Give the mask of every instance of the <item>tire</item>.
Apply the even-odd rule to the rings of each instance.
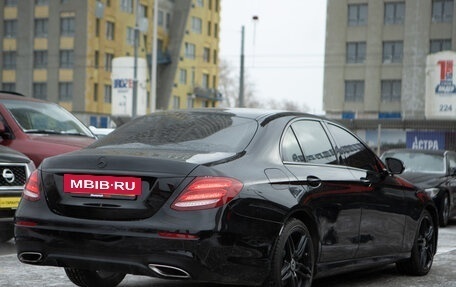
[[[285,225],[277,241],[273,254],[271,276],[264,286],[283,287],[310,287],[312,283],[315,262],[314,247],[311,235],[306,226],[300,221],[296,219],[290,219]]]
[[[14,236],[14,230],[13,225],[9,226],[9,225],[4,228],[0,228],[0,243],[6,242],[13,238]]]
[[[118,285],[124,278],[127,275],[123,273],[108,272],[104,271],[96,271],[80,269],[70,268],[64,268],[67,276],[75,285],[82,287],[114,287]]]
[[[436,235],[437,229],[431,216],[428,211],[424,211],[420,219],[417,232],[414,241],[410,258],[396,263],[397,268],[400,272],[408,275],[419,276],[425,275],[430,271],[435,253],[437,244],[436,239]]]
[[[450,201],[449,196],[446,192],[442,201],[441,206],[439,213],[439,223],[441,227],[443,227],[447,226],[449,221],[450,215]]]

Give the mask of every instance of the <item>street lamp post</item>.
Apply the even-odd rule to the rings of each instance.
[[[139,4],[138,0],[136,0],[135,3],[135,8],[134,10],[135,14],[135,18],[134,39],[134,58],[133,87],[132,114],[132,118],[135,118],[137,114],[137,108],[138,80],[137,74],[138,56],[138,41],[139,25],[138,20]]]

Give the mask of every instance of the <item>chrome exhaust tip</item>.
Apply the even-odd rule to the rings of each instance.
[[[22,262],[25,263],[37,263],[41,261],[43,257],[42,253],[36,252],[23,252],[18,255],[18,259]]]
[[[180,268],[172,266],[165,265],[159,264],[148,264],[149,268],[156,273],[164,277],[169,278],[187,279],[191,278],[190,274],[184,270]]]

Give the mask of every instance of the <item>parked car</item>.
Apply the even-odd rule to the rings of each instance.
[[[30,174],[35,168],[33,161],[24,155],[16,151],[6,147],[0,146],[0,242],[4,242],[9,240],[13,237],[14,233],[13,217],[19,203],[24,186],[27,179]]]
[[[402,162],[395,159],[388,160],[389,169],[363,142],[342,126],[325,119],[302,113],[238,109],[201,109],[197,110],[163,111],[141,117],[123,125],[85,149],[46,159],[30,177],[16,215],[15,227],[17,255],[22,263],[63,267],[72,282],[80,286],[117,286],[127,273],[175,279],[245,285],[286,286],[310,286],[314,278],[382,264],[396,263],[400,271],[416,276],[429,273],[437,247],[438,225],[437,210],[429,196],[395,174],[403,170]]]
[[[399,159],[404,163],[405,169],[401,176],[406,179],[425,190],[434,201],[439,211],[439,222],[442,227],[447,226],[448,222],[450,218],[456,216],[456,152],[445,150],[427,150],[405,149],[393,149],[382,154],[382,159],[393,157]]]
[[[93,126],[89,126],[90,129],[93,134],[99,139],[104,137],[110,133],[115,129],[113,128],[97,128]]]
[[[26,97],[17,93],[7,92],[0,92],[0,144],[9,147],[26,155],[38,166],[44,158],[76,150],[86,146],[95,141],[95,137],[89,129],[74,116],[69,112],[57,104],[49,102]]]

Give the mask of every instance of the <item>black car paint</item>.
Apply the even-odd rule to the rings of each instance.
[[[422,210],[427,209],[435,218],[436,210],[428,196],[409,184],[383,170],[373,177],[360,169],[349,168],[339,164],[344,160],[339,153],[334,165],[283,163],[280,151],[282,131],[299,117],[296,113],[258,117],[258,133],[242,153],[225,159],[196,164],[184,161],[193,155],[173,155],[166,159],[150,151],[108,148],[83,150],[45,160],[40,168],[45,200],[34,202],[23,201],[16,214],[16,236],[17,252],[42,252],[44,258],[30,264],[74,267],[163,277],[146,266],[150,263],[174,266],[187,271],[194,280],[240,284],[259,285],[267,278],[272,250],[284,224],[290,218],[297,218],[307,225],[314,239],[317,258],[316,278],[368,266],[393,262],[410,256],[411,246]],[[143,189],[154,193],[155,202],[127,202],[109,199],[80,198],[76,201],[67,201],[61,190],[63,173],[82,173],[116,175],[130,175],[159,178],[159,183],[150,188],[148,180],[143,180]],[[182,212],[168,208],[190,181],[197,176],[230,176],[244,183],[243,191],[233,200],[220,208]],[[160,231],[182,234],[185,238],[171,239],[160,236]],[[101,218],[109,206],[116,215],[113,219]],[[301,118],[321,121],[325,126],[325,119],[302,114]],[[137,209],[155,207],[154,211],[144,216]],[[20,224],[27,221],[35,222],[37,226],[29,227]],[[335,140],[331,139],[333,147],[339,147]],[[378,195],[384,196],[382,201],[378,201]],[[61,202],[57,206],[53,201]]]

